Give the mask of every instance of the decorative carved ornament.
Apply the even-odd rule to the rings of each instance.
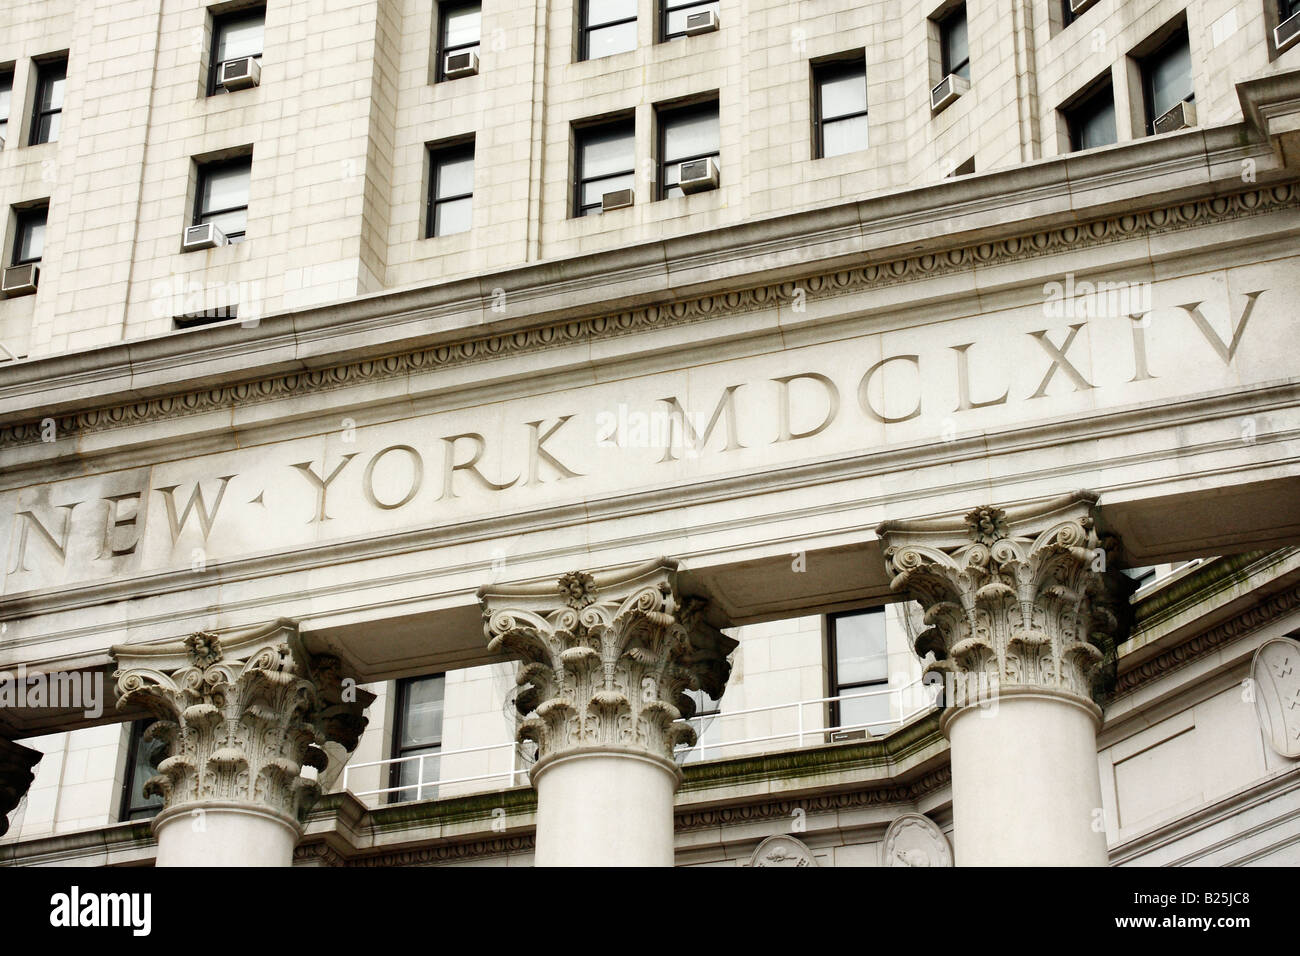
[[[4,836],[9,829],[8,814],[16,808],[28,790],[34,778],[33,769],[43,756],[41,752],[20,745],[4,738],[0,738],[0,836]]]
[[[145,741],[163,740],[167,752],[144,787],[145,795],[161,795],[166,809],[199,801],[244,802],[271,809],[301,822],[321,791],[317,782],[302,775],[304,765],[323,771],[328,763],[323,744],[333,740],[351,752],[366,722],[362,713],[375,696],[342,679],[339,661],[329,655],[308,656],[293,622],[281,620],[267,627],[221,640],[206,631],[166,645],[113,646],[119,707],[143,705],[158,719],[145,731]]]
[[[1276,753],[1287,758],[1300,758],[1300,643],[1288,637],[1277,637],[1265,642],[1257,649],[1252,662],[1252,676],[1254,685],[1255,705],[1260,725],[1269,744]]]
[[[967,680],[950,681],[949,705],[972,704],[974,695],[1007,684],[1048,688],[1088,699],[1100,692],[1115,646],[1128,622],[1128,596],[1135,585],[1126,576],[1112,570],[1116,541],[1098,537],[1093,516],[1097,495],[1078,492],[1046,504],[1009,513],[999,508],[977,508],[959,522],[944,519],[885,523],[878,528],[893,590],[910,595],[920,604],[925,629],[915,638],[915,652],[923,658],[934,655],[924,672],[990,678],[986,686]]]
[[[695,732],[684,719],[694,715],[694,703],[684,692],[698,688],[720,698],[731,670],[727,657],[738,644],[704,621],[704,601],[678,595],[676,561],[660,559],[629,571],[600,576],[571,571],[552,584],[486,587],[478,591],[489,649],[518,658],[516,706],[523,718],[518,727],[519,741],[532,740],[538,748],[538,772],[550,757],[587,749],[626,750],[672,762],[675,746],[695,743]]]
[[[1300,184],[1288,183],[1045,230],[1026,235],[961,246],[774,284],[712,294],[584,319],[566,319],[555,324],[452,342],[392,356],[185,392],[59,416],[56,433],[66,436],[183,417],[393,379],[442,368],[453,367],[649,330],[676,326],[788,304],[797,296],[820,299],[935,278],[1000,262],[1023,261],[1131,239],[1231,221],[1300,206]],[[43,428],[39,420],[0,427],[0,447],[40,443]]]
[[[882,867],[950,867],[954,866],[952,849],[942,830],[925,815],[909,813],[896,818],[889,827],[882,844]]]
[[[791,836],[782,834],[769,837],[763,840],[755,850],[746,866],[751,867],[818,867],[812,851],[803,842]]]

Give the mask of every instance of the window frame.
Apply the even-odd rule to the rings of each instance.
[[[42,255],[34,258],[19,258],[24,234],[32,222],[39,218],[43,226],[48,227],[48,205],[37,205],[16,210],[15,226],[13,244],[9,263],[11,267],[43,263],[44,240],[42,240]]]
[[[426,196],[426,213],[425,238],[439,238],[471,231],[472,227],[453,233],[439,233],[435,231],[437,207],[445,203],[466,199],[471,199],[471,218],[472,210],[474,165],[476,157],[474,139],[460,141],[428,144],[428,153],[429,173],[428,188]],[[471,163],[471,192],[449,196],[437,196],[441,171],[441,162],[456,161],[467,157]]]
[[[840,684],[838,675],[839,665],[837,622],[841,619],[871,614],[881,614],[882,632],[885,636],[885,656],[888,661],[888,639],[887,622],[884,607],[870,607],[826,614],[828,697],[840,697],[858,689],[871,687],[888,688],[889,684],[888,667],[886,663],[886,673],[883,679]],[[827,731],[841,730],[841,700],[829,701],[829,719]],[[873,735],[869,728],[857,728],[867,730],[868,739]]]
[[[0,119],[0,140],[4,141],[6,148],[10,145],[9,127],[13,110],[13,85],[15,73],[14,68],[10,66],[0,70],[0,91],[7,90],[9,97],[8,102]]]
[[[635,115],[627,114],[622,116],[574,127],[574,141],[572,201],[573,205],[571,218],[584,218],[588,215],[582,202],[584,187],[587,183],[624,176],[632,176],[635,183],[636,163],[636,148]],[[616,127],[626,127],[631,142],[630,159],[631,164],[626,171],[621,171],[588,178],[584,176],[583,139],[601,130],[609,130]],[[590,207],[596,210],[598,215],[601,207],[599,202]]]
[[[1190,34],[1185,21],[1176,26],[1148,52],[1140,57],[1138,61],[1145,123],[1145,135],[1150,136],[1156,135],[1154,124],[1160,114],[1155,113],[1154,65],[1167,58],[1172,48],[1179,46],[1186,47],[1189,66],[1189,94],[1179,101],[1195,101],[1194,65],[1191,54]]]
[[[632,16],[595,24],[590,23],[590,12],[592,0],[580,0],[579,11],[579,28],[578,61],[587,61],[593,59],[590,55],[590,35],[593,31],[637,22],[638,17],[635,8]],[[637,44],[634,39],[632,50],[636,49]],[[615,53],[606,55],[619,55]],[[618,51],[621,53],[630,51]]]
[[[444,742],[446,687],[446,672],[437,672],[396,680],[394,690],[394,717],[390,741],[390,756],[395,762],[405,756],[415,756],[406,751],[421,752],[436,751],[440,761]],[[406,731],[407,707],[411,687],[418,681],[441,679],[443,689],[444,715],[438,729],[438,741],[436,745],[403,746],[402,741]],[[400,772],[405,763],[395,763],[390,764],[387,787],[391,788],[402,787],[387,794],[389,803],[412,802],[404,798],[404,793],[414,790],[416,801],[437,798],[438,782],[425,783],[422,776],[418,774],[416,783],[403,785]],[[421,761],[412,761],[417,767],[421,766]],[[426,791],[433,791],[431,796],[425,797]]]
[[[67,56],[36,62],[36,91],[31,114],[32,125],[28,139],[28,146],[34,146],[57,142],[59,137],[57,135],[50,139],[40,139],[42,121],[48,117],[59,115],[61,133],[61,117],[63,110],[62,101],[57,108],[43,109],[42,104],[46,87],[60,80],[65,84],[65,97],[68,65]],[[52,68],[59,68],[60,76],[53,76],[50,72]]]
[[[942,14],[936,21],[939,33],[941,79],[949,75],[958,75],[970,82],[970,61],[969,24],[966,5],[963,1]],[[950,60],[951,54],[949,39],[951,27],[959,17],[966,24],[966,45],[965,58],[955,64]],[[965,75],[957,72],[965,67]]]
[[[666,195],[668,167],[704,158],[716,158],[720,167],[721,137],[720,99],[713,98],[685,104],[657,107],[655,111],[656,131],[656,170],[655,201],[672,198]],[[669,125],[664,119],[668,118],[679,119],[711,111],[717,121],[719,145],[718,151],[689,155],[669,160],[666,155],[666,142]]]
[[[149,717],[133,721],[128,730],[127,748],[122,790],[118,810],[118,822],[129,822],[151,819],[163,809],[163,802],[133,806],[133,799],[136,781],[135,774],[137,761],[145,730],[155,722],[155,718]],[[140,781],[141,789],[146,781]],[[144,798],[150,800],[158,798]]]
[[[830,158],[825,153],[825,126],[829,119],[824,115],[822,96],[823,84],[839,75],[860,71],[864,89],[864,100],[867,104],[860,112],[848,113],[829,118],[830,123],[869,117],[870,104],[866,95],[867,84],[865,50],[853,57],[827,60],[812,64],[814,147],[814,159]],[[849,154],[837,152],[836,156]]]
[[[474,0],[455,0],[455,2],[439,2],[437,14],[437,33],[435,75],[435,83],[450,82],[449,78],[445,76],[445,60],[449,54],[471,49],[479,49],[482,44],[482,3]],[[451,14],[476,7],[480,14],[480,25],[478,38],[472,43],[464,43],[449,47],[447,43],[447,32]]]
[[[251,19],[260,14],[264,31],[265,27],[266,5],[253,5],[219,14],[212,14],[212,23],[207,90],[207,97],[224,94],[228,92],[218,81],[222,65],[230,60],[217,61],[217,57],[223,29],[233,23]],[[260,62],[265,49],[265,34],[263,33],[263,50],[256,54],[248,54]],[[241,56],[230,59],[241,59]]]
[[[669,42],[673,40],[686,37],[686,33],[682,31],[674,33],[669,32],[670,14],[685,9],[696,7],[707,7],[720,6],[719,0],[659,0],[658,4],[660,13],[658,26],[659,34],[659,42]]]
[[[190,225],[194,226],[206,224],[208,219],[240,210],[245,211],[245,229],[237,233],[227,233],[222,230],[230,244],[247,240],[247,214],[251,204],[251,179],[252,153],[229,157],[225,159],[197,162],[197,173],[193,213]],[[248,201],[244,205],[205,211],[203,205],[205,179],[217,170],[246,165],[248,172]]]

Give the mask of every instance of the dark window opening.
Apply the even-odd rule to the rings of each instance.
[[[659,136],[659,168],[660,198],[665,199],[683,195],[679,184],[681,163],[710,157],[716,160],[720,154],[720,136],[718,104],[716,100],[708,103],[662,111],[658,114]]]
[[[37,64],[36,100],[33,111],[33,123],[29,144],[35,145],[57,141],[60,133],[67,69],[67,60],[60,60]]]
[[[447,57],[454,53],[478,52],[481,38],[481,3],[440,3],[439,8],[439,17],[436,74],[436,82],[448,80],[445,71]]]
[[[251,171],[251,156],[246,156],[228,160],[200,165],[194,225],[215,223],[231,243],[243,241],[246,235]]]
[[[472,223],[474,155],[473,142],[451,146],[430,148],[430,186],[426,212],[426,237],[438,237],[469,231]]]
[[[582,128],[576,131],[576,164],[574,214],[577,218],[602,212],[602,197],[605,193],[634,188],[635,146],[634,120],[628,119]]]
[[[830,696],[843,698],[830,703],[830,727],[853,730],[866,729],[868,737],[878,732],[891,720],[891,703],[889,694],[874,693],[888,688],[888,661],[884,609],[874,608],[869,610],[830,615],[828,621]]]
[[[970,65],[966,7],[964,3],[947,14],[938,22],[941,44],[941,65],[943,76],[954,75],[970,80]]]
[[[868,145],[867,93],[865,59],[828,62],[814,67],[815,158],[827,158],[865,149]]]
[[[1071,151],[1076,151],[1117,143],[1116,115],[1112,86],[1107,83],[1064,111],[1069,133]]]
[[[145,783],[152,777],[157,775],[157,765],[166,755],[166,745],[160,740],[144,741],[144,731],[155,722],[154,718],[146,718],[132,723],[130,730],[126,766],[126,775],[119,818],[121,822],[153,818],[162,808],[164,802],[161,795],[155,794],[146,797],[143,792]]]
[[[390,793],[389,798],[393,803],[436,798],[442,740],[445,693],[445,674],[438,674],[397,681],[396,716],[392,749],[394,758],[401,760],[391,766],[389,786],[404,788]]]
[[[213,19],[213,42],[211,51],[208,90],[209,96],[227,92],[220,82],[222,66],[227,62],[247,57],[261,60],[264,48],[264,32],[265,8],[239,10]]]
[[[1141,60],[1147,130],[1148,134],[1155,134],[1155,120],[1182,101],[1194,101],[1189,40],[1186,27],[1182,26],[1156,50]]]
[[[20,210],[17,215],[15,238],[12,256],[12,265],[18,266],[33,263],[40,263],[43,257],[48,211],[47,206]]]
[[[633,50],[637,43],[637,0],[583,0],[581,8],[579,60],[589,60]]]

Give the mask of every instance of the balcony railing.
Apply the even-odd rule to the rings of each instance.
[[[676,756],[679,764],[770,752],[776,749],[799,748],[833,742],[832,736],[862,731],[864,738],[881,736],[932,710],[939,687],[916,682],[896,687],[701,715],[690,718],[699,738],[695,746],[678,748]],[[527,780],[528,768],[513,741],[347,765],[339,785],[372,806],[396,794],[411,794],[410,799],[433,799],[440,796],[461,795],[517,785]],[[883,715],[877,720],[829,725],[830,704],[876,700]],[[393,785],[354,790],[353,783],[367,771],[382,780],[390,779],[396,765],[417,763],[415,779]],[[497,764],[500,768],[442,777],[448,766],[483,764]]]

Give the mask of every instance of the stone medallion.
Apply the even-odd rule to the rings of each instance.
[[[798,839],[787,835],[776,835],[763,840],[754,851],[747,866],[752,867],[814,867],[818,865],[810,849]]]
[[[896,867],[953,867],[953,857],[950,845],[940,828],[928,818],[919,814],[904,814],[893,821],[887,831],[882,847],[882,865]]]
[[[1300,758],[1300,643],[1290,638],[1279,637],[1267,641],[1258,648],[1253,659],[1252,674],[1255,690],[1255,704],[1258,720],[1268,742],[1274,751],[1287,758]]]

